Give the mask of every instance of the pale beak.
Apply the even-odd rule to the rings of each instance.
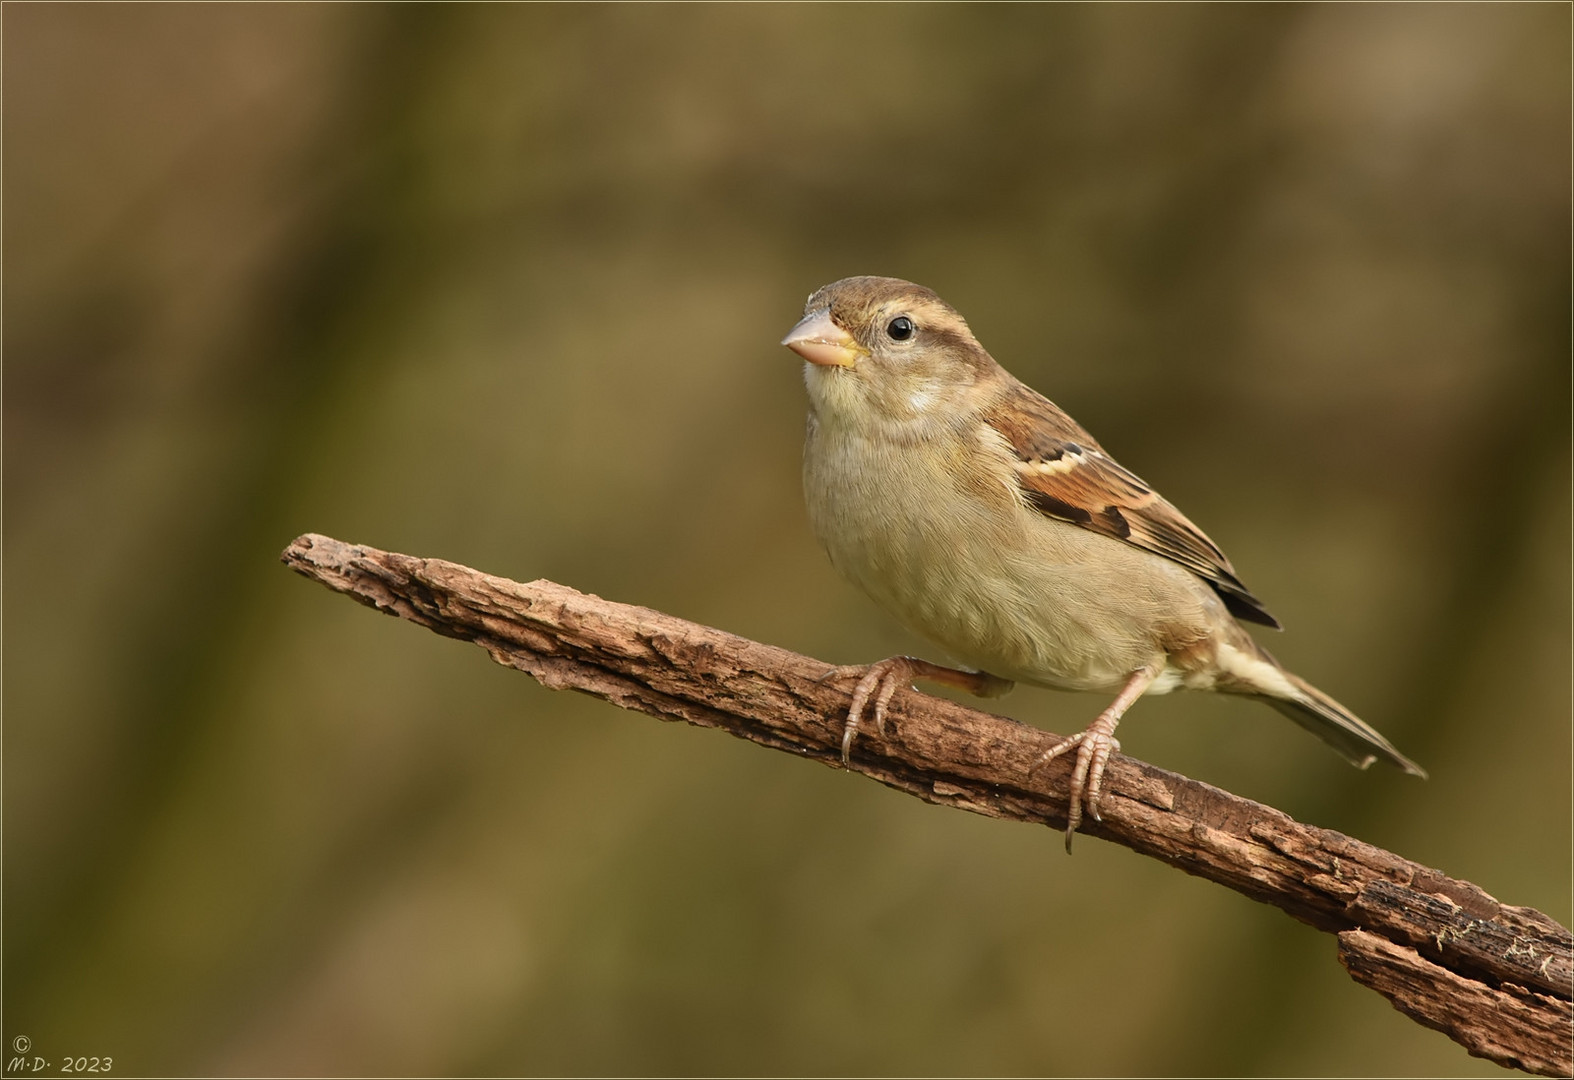
[[[828,310],[819,310],[806,315],[780,342],[810,363],[825,366],[853,367],[860,358],[868,355],[868,350],[859,345],[850,335],[831,320]]]

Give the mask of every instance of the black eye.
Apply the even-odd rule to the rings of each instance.
[[[905,316],[899,316],[891,321],[887,327],[887,333],[890,338],[897,341],[903,341],[909,339],[915,331],[915,326],[911,319]]]

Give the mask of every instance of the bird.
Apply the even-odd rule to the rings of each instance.
[[[1067,852],[1085,814],[1099,822],[1103,779],[1121,717],[1138,698],[1183,689],[1240,694],[1266,702],[1363,770],[1379,758],[1421,778],[1427,773],[1354,713],[1282,666],[1242,625],[1281,628],[1214,542],[1152,487],[1122,466],[1067,413],[1007,372],[980,344],[961,314],[928,288],[897,278],[856,275],[828,284],[808,296],[803,316],[780,342],[802,359],[809,409],[803,459],[803,487],[810,525],[836,569],[895,619],[960,663],[951,667],[905,655],[831,672],[858,676],[843,727],[842,757],[845,764],[867,707],[883,737],[887,707],[896,691],[919,677],[994,698],[1020,683],[1061,690],[1114,692],[1114,699],[1081,733],[1059,740],[1038,758],[1033,769],[1074,750],[1065,838]]]

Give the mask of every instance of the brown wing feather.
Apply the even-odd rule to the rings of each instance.
[[[1278,629],[1281,625],[1241,583],[1224,553],[1197,527],[1145,483],[1107,456],[1092,437],[1054,404],[1024,385],[1017,384],[1006,398],[985,414],[985,420],[1009,442],[1018,457],[1017,473],[1025,499],[1042,513],[1118,539],[1176,562],[1206,580],[1236,617]]]

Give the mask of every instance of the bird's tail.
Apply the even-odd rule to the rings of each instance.
[[[1265,701],[1293,721],[1322,739],[1358,768],[1366,769],[1374,760],[1381,758],[1414,775],[1424,778],[1428,775],[1423,768],[1400,753],[1383,735],[1351,713],[1336,701],[1293,674],[1286,672],[1286,676],[1299,693],[1294,698],[1264,697]]]
[[[1285,670],[1259,644],[1254,649],[1264,660],[1273,665],[1288,683],[1288,688],[1276,681],[1272,689],[1260,682],[1248,690],[1296,723],[1321,739],[1358,768],[1365,769],[1375,760],[1382,759],[1413,775],[1426,778],[1426,771],[1401,753],[1380,733],[1330,697],[1297,676]]]

